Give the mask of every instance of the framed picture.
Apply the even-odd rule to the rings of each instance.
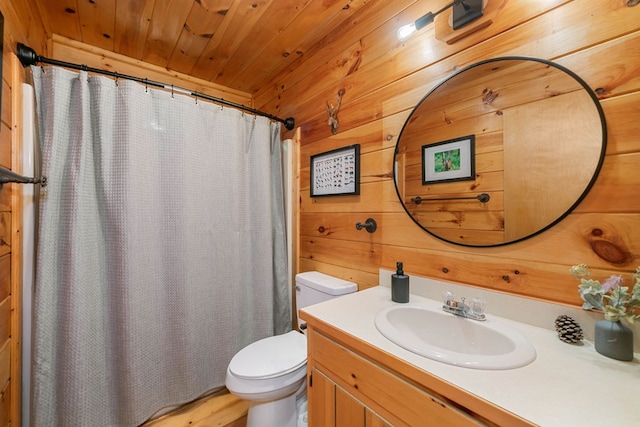
[[[360,190],[359,183],[359,176],[360,144],[353,145],[311,156],[310,161],[310,193],[311,197],[338,195],[358,195]]]
[[[444,182],[471,180],[475,180],[475,135],[470,135],[454,139],[422,146],[422,153],[423,185]]]

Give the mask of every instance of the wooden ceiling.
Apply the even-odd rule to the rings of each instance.
[[[374,2],[365,0],[54,0],[35,0],[50,35],[56,34],[94,46],[245,92],[253,94],[280,73],[301,63],[309,55],[330,43],[335,34],[358,19],[363,19]]]

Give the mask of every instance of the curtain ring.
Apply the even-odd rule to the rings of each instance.
[[[119,85],[118,80],[119,76],[117,72],[114,72],[115,82],[115,86],[118,87]]]
[[[198,98],[197,93],[194,93],[195,101],[196,106],[198,103]]]
[[[174,86],[172,83],[171,88],[171,97],[174,98]]]
[[[144,80],[145,89],[145,93],[148,93],[148,80],[146,77]]]

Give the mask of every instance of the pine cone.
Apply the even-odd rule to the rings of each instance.
[[[575,343],[583,339],[583,332],[581,328],[577,322],[572,318],[566,315],[561,315],[556,318],[555,323],[555,328],[558,334],[559,340],[569,343]]]

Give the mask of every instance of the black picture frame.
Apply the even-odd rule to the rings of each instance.
[[[315,197],[344,195],[360,195],[360,144],[352,145],[314,155],[310,157],[310,196]]]
[[[456,181],[475,180],[475,135],[469,135],[436,143],[428,144],[422,146],[422,184],[424,185]]]

